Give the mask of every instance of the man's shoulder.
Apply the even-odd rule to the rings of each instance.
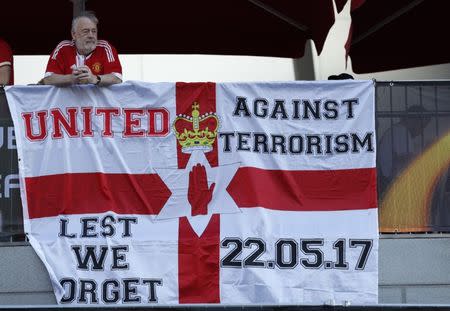
[[[108,41],[104,40],[98,40],[97,43],[97,47],[107,50],[111,50],[115,49]]]
[[[75,45],[73,41],[69,40],[63,40],[65,41],[61,41],[55,48],[53,52],[51,57],[55,59],[57,56],[59,54],[65,51],[69,51],[74,49]]]
[[[10,51],[11,49],[8,43],[1,38],[0,39],[0,46],[2,49]]]
[[[98,40],[97,43],[97,49],[103,50],[105,53],[109,62],[114,62],[116,57],[115,55],[116,51],[115,49],[108,41],[104,40]]]
[[[75,43],[71,40],[64,40],[60,42],[56,47],[57,48],[70,47],[74,47],[75,45]]]

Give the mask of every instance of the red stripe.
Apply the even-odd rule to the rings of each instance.
[[[288,171],[268,170],[246,167],[239,169],[227,189],[239,207],[246,208],[258,206],[274,210],[310,211],[314,210],[321,211],[373,208],[377,206],[376,187],[376,168],[323,171]],[[66,214],[100,213],[110,211],[120,214],[138,214],[157,215],[172,193],[156,174],[139,174],[133,175],[125,174],[75,173],[26,178],[27,198],[29,214],[30,218],[48,217]]]
[[[230,194],[239,207],[246,208],[258,206],[275,210],[300,211],[329,211],[363,209],[373,208],[377,207],[376,174],[376,168],[337,170],[293,171],[267,170],[249,167],[239,169],[227,189]]]
[[[188,116],[192,116],[192,104],[196,101],[199,105],[199,111],[200,115],[212,112],[216,112],[216,84],[211,82],[205,83],[192,83],[176,82],[176,114],[184,114]],[[214,143],[212,151],[205,153],[207,159],[211,166],[218,166],[218,158],[217,137]],[[178,168],[185,168],[190,158],[190,154],[182,153],[181,146],[177,143],[177,150]]]
[[[217,214],[212,216],[208,225],[200,237],[194,232],[187,218],[180,218],[179,227],[178,262],[179,276],[179,303],[220,303],[219,276],[219,253],[220,231],[220,215]]]
[[[158,214],[170,196],[171,192],[157,174],[137,174],[133,175],[125,174],[79,173],[54,175],[26,178],[27,201],[30,218],[50,217],[65,214],[80,214],[101,213],[111,211],[120,214],[131,214],[154,215]]]
[[[219,276],[219,249],[220,215],[213,215],[207,227],[200,237],[196,235],[186,218],[181,218],[179,224],[179,303],[220,303]],[[176,113],[191,116],[192,112],[192,104],[196,101],[199,105],[199,111],[200,115],[211,112],[216,112],[216,96],[214,83],[184,83],[178,82],[176,85]],[[214,167],[218,165],[218,157],[217,138],[213,145],[213,150],[204,154],[211,166]],[[177,150],[178,168],[185,168],[190,158],[190,154],[182,153],[181,146],[177,143]]]

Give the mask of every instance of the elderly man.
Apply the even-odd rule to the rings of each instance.
[[[65,86],[76,84],[92,84],[100,86],[107,86],[122,82],[122,68],[116,50],[107,41],[101,40],[97,40],[97,28],[98,20],[93,12],[84,12],[73,19],[71,32],[72,36],[72,41],[61,41],[52,53],[48,62],[45,76],[41,83],[50,85]]]
[[[10,47],[5,41],[0,38],[0,85],[12,85],[13,83],[13,55]]]

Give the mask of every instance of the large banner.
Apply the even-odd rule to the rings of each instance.
[[[374,116],[374,87],[372,81],[329,81],[325,82],[252,83],[127,83],[106,88],[87,86],[60,88],[47,86],[9,87],[6,93],[15,126],[25,230],[34,249],[48,270],[57,300],[61,304],[160,304],[169,305],[199,303],[242,304],[269,304],[378,303],[378,240]]]

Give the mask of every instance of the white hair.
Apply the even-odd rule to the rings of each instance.
[[[98,20],[93,11],[84,11],[80,13],[80,14],[73,18],[72,23],[71,31],[74,32],[75,32],[76,26],[78,22],[81,18],[87,18],[93,22],[96,26],[98,24]]]

